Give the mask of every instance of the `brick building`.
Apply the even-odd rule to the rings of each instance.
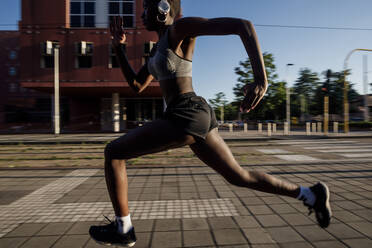
[[[44,101],[44,107],[48,109],[43,118],[43,123],[47,119],[51,125],[52,98],[54,90],[54,56],[47,53],[51,44],[60,46],[59,52],[60,56],[59,65],[61,108],[61,131],[108,131],[113,130],[115,119],[117,130],[120,118],[120,130],[130,128],[142,121],[155,119],[159,117],[163,108],[163,104],[159,83],[154,81],[143,93],[137,95],[132,91],[118,67],[112,48],[108,26],[110,18],[119,15],[123,16],[127,30],[127,53],[131,64],[136,71],[143,65],[147,55],[145,48],[149,46],[151,42],[157,40],[156,34],[148,32],[144,29],[141,19],[143,0],[22,0],[21,20],[19,24],[19,32],[13,32],[8,35],[19,42],[18,49],[10,49],[16,51],[18,57],[16,70],[19,71],[18,78],[20,87],[27,93],[27,105],[35,107],[39,101]],[[0,39],[5,42],[2,34]],[[3,115],[0,120],[5,120]],[[32,96],[31,92],[37,95]]]

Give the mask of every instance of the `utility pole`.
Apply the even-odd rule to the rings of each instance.
[[[289,79],[288,71],[289,67],[295,65],[290,63],[286,65],[286,80],[287,84],[286,91],[286,120],[288,127],[288,134],[290,133],[291,127],[290,122],[291,124],[290,115],[290,91],[289,82],[288,77]]]
[[[346,57],[344,61],[344,132],[347,133],[349,132],[349,110],[348,95],[347,97],[348,92],[347,77],[347,73],[348,61],[350,57],[353,53],[357,51],[361,51],[372,52],[372,49],[355,49],[351,51],[350,51]]]
[[[364,87],[364,121],[368,122],[369,120],[369,115],[368,98],[368,59],[367,55],[364,55],[363,58],[363,71],[364,77],[363,75]]]
[[[54,134],[59,136],[60,132],[60,101],[59,94],[60,96],[59,89],[59,44],[54,44],[54,48],[53,46],[54,52]]]

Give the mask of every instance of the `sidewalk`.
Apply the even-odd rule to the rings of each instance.
[[[95,133],[91,134],[61,134],[57,136],[53,134],[16,134],[0,135],[0,145],[25,144],[79,144],[83,143],[90,144],[98,144],[108,142],[124,134],[122,133]],[[222,137],[226,141],[234,141],[255,140],[260,141],[278,139],[302,139],[345,138],[372,138],[372,131],[355,132],[351,132],[347,134],[343,133],[330,133],[327,135],[320,133],[316,133],[312,135],[306,135],[306,132],[300,131],[294,131],[289,135],[284,135],[282,131],[275,132],[270,136],[265,132],[260,133],[256,131],[249,130],[248,132],[238,131],[234,132],[222,131],[219,132]]]

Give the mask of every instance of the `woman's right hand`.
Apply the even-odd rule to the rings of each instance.
[[[124,25],[123,18],[119,16],[115,16],[110,24],[111,39],[112,39],[114,45],[118,45],[123,44],[126,42],[126,36],[124,30]]]

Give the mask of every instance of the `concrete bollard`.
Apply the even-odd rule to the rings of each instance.
[[[284,122],[284,135],[289,135],[288,124],[287,122]]]
[[[230,123],[229,126],[229,132],[233,132],[233,124]]]
[[[333,131],[334,133],[338,133],[338,122],[334,122],[333,125]]]
[[[273,133],[276,133],[277,131],[277,124],[275,123],[273,123]]]
[[[261,133],[262,133],[262,123],[258,123],[258,132]]]
[[[271,131],[272,125],[273,124],[269,123],[267,125],[267,132],[268,136],[271,136],[272,134],[272,129]]]
[[[248,132],[248,124],[246,123],[244,123],[244,132]]]
[[[316,133],[317,129],[316,131],[316,123],[312,123],[312,131],[311,131],[313,134]]]
[[[311,128],[310,130],[311,123],[310,122],[306,122],[306,135],[311,135]]]
[[[322,133],[322,123],[321,122],[317,122],[317,131],[318,133]]]

